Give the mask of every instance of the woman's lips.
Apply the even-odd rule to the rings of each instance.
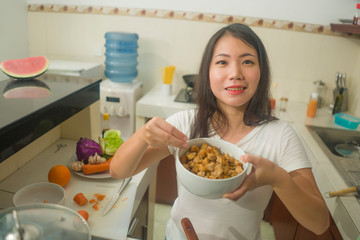
[[[224,88],[228,91],[228,93],[232,95],[236,95],[241,93],[247,88],[245,87],[226,87],[228,88]]]

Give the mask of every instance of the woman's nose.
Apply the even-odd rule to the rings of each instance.
[[[241,66],[236,65],[238,64],[233,64],[230,69],[230,79],[233,80],[243,80],[244,78],[243,74],[242,73]]]

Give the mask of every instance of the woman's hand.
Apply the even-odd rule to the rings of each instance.
[[[227,198],[236,201],[241,197],[248,191],[250,191],[258,187],[266,185],[272,185],[276,183],[276,174],[280,167],[279,167],[269,160],[261,157],[255,156],[248,154],[246,154],[240,157],[243,162],[247,162],[252,163],[252,170],[250,174],[246,176],[243,182],[240,187],[231,193],[224,194],[223,198]]]
[[[170,154],[168,147],[169,145],[186,148],[187,146],[187,136],[166,121],[158,117],[154,117],[138,130],[118,148],[110,165],[110,173],[113,178],[124,178],[129,177],[158,162]]]
[[[170,124],[163,119],[158,117],[155,117],[148,121],[145,125],[143,130],[144,132],[143,136],[144,140],[150,147],[155,148],[161,148],[166,147],[169,145],[180,148],[187,148],[187,144],[186,141],[188,140],[187,136]]]
[[[311,231],[319,235],[323,233],[329,226],[329,212],[322,196],[316,185],[315,179],[310,168],[299,169],[289,173],[269,160],[247,154],[240,158],[245,162],[253,163],[253,168],[250,174],[246,176],[241,186],[232,193],[224,194],[224,197],[236,201],[247,192],[264,185],[270,185],[285,206],[296,220],[305,227]]]

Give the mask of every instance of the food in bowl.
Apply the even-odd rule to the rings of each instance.
[[[187,151],[182,155],[180,159],[182,164],[186,169],[195,174],[202,177],[213,179],[224,179],[228,178],[233,177],[239,174],[243,171],[242,167],[242,163],[233,157],[226,153],[221,154],[217,147],[204,143],[200,148],[196,145],[194,145]]]
[[[224,178],[220,178],[215,179],[199,176],[188,170],[181,162],[181,157],[190,149],[179,149],[175,156],[176,158],[176,165],[177,179],[180,184],[188,191],[193,194],[204,198],[213,199],[222,198],[223,194],[227,193],[232,192],[240,186],[244,179],[247,174],[251,171],[252,165],[249,163],[245,163],[241,161],[240,156],[246,154],[243,150],[235,145],[220,139],[208,138],[196,138],[198,139],[193,139],[187,142],[189,146],[193,147],[195,144],[199,149],[204,143],[210,146],[215,146],[221,154],[225,153],[234,158],[238,160],[242,165],[242,172],[232,177]]]

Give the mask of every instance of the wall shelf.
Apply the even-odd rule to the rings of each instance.
[[[360,34],[360,25],[346,24],[330,24],[331,28],[332,31],[337,32],[341,32],[349,34]]]

